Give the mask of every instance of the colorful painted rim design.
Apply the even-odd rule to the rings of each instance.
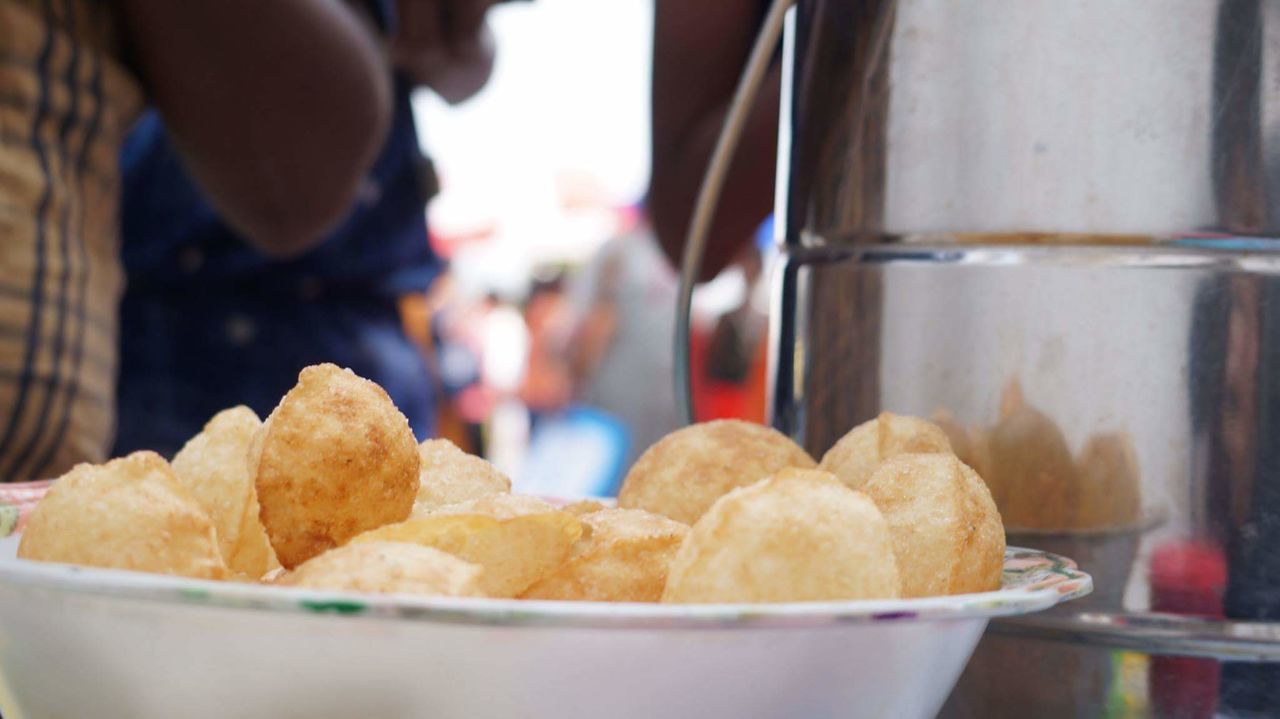
[[[747,627],[801,627],[893,621],[928,621],[982,619],[1031,613],[1092,592],[1092,579],[1069,559],[1041,551],[1011,547],[1006,552],[1001,589],[993,592],[913,599],[763,604],[664,605],[656,604],[438,598],[402,595],[375,595],[205,581],[132,572],[77,567],[20,560],[0,560],[0,591],[6,587],[134,600],[247,610],[312,613],[436,623],[567,627],[571,628],[716,629]]]
[[[52,481],[47,480],[37,482],[0,484],[0,540],[19,530],[26,516],[48,489]]]

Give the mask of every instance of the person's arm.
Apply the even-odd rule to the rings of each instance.
[[[359,186],[384,141],[390,118],[391,88],[387,62],[368,23],[343,0],[119,0],[133,62],[191,175],[224,219],[264,253],[289,257],[310,248],[347,213]]]
[[[679,265],[688,226],[703,177],[734,92],[758,30],[761,7],[758,0],[655,0],[652,105],[652,170],[647,204],[661,245],[674,264]],[[780,84],[780,71],[775,65],[761,86],[727,176],[710,231],[700,279],[709,279],[730,262],[739,248],[750,240],[773,206]]]

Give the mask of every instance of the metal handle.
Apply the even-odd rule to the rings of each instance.
[[[738,142],[752,103],[767,69],[780,36],[786,12],[795,0],[773,0],[740,79],[701,186],[687,234],[682,258],[676,319],[674,378],[678,413],[684,425],[694,421],[690,358],[691,297],[700,268],[707,236],[729,164]]]

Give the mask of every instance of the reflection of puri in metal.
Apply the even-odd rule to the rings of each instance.
[[[1007,382],[1001,398],[1001,419],[991,429],[951,426],[951,433],[967,438],[969,451],[978,453],[1007,530],[1010,545],[1035,547],[1070,557],[1095,573],[1096,592],[1080,602],[1101,610],[1121,606],[1142,534],[1139,488],[1141,475],[1132,438],[1125,432],[1099,432],[1087,438],[1077,456],[1073,457],[1063,432],[1053,419],[1027,402],[1017,379]],[[1114,678],[1113,660],[1107,651],[1026,637],[1002,635],[997,629],[984,636],[943,713],[949,717],[1014,717],[1034,705],[1038,716],[1089,716],[1092,696],[1105,696]],[[1045,684],[1045,675],[1072,677],[1072,683]],[[1080,697],[1080,686],[1087,687],[1088,696]]]

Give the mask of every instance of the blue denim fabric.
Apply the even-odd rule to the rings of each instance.
[[[281,262],[263,258],[221,221],[188,179],[157,115],[146,115],[128,137],[122,155],[123,181],[122,216],[123,254],[129,285],[122,304],[117,453],[146,448],[172,454],[219,409],[244,403],[265,417],[294,382],[301,367],[323,361],[333,362],[381,384],[406,415],[420,438],[431,435],[433,418],[432,385],[423,358],[402,332],[395,299],[405,293],[425,290],[441,268],[427,242],[419,149],[406,82],[398,80],[396,111],[388,142],[365,184],[360,201],[348,219],[316,249],[296,260]]]

